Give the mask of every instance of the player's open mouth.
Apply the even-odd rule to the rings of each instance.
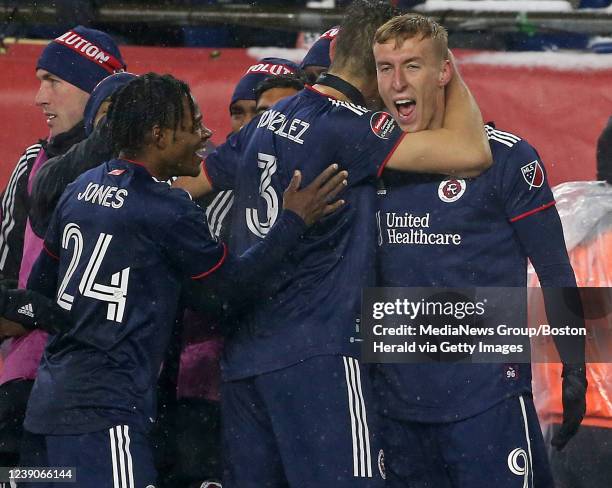
[[[411,116],[416,108],[416,101],[412,99],[403,99],[395,101],[395,106],[401,118],[407,118]]]
[[[56,115],[54,114],[47,113],[43,114],[48,118],[46,120],[47,124],[50,124],[52,120],[56,118]]]

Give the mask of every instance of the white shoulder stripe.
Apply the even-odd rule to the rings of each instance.
[[[22,157],[26,156],[28,158],[33,155],[33,153],[39,154],[37,153],[42,149],[42,145],[40,143],[36,143],[26,148]]]
[[[493,129],[495,132],[501,135],[506,136],[511,139],[515,139],[516,141],[517,142],[521,140],[522,139],[514,134],[497,129]]]
[[[519,137],[513,134],[493,128],[493,127],[485,125],[485,129],[488,134],[494,134],[501,138],[508,139],[506,140],[517,142],[521,139]]]
[[[35,144],[31,146],[30,146],[25,150],[25,154],[29,156],[30,156],[34,153],[36,153],[36,154],[42,149],[42,145],[40,144]]]
[[[223,210],[215,224],[214,233],[213,235],[218,238],[220,237],[222,227],[228,213],[233,206],[234,200],[233,191],[231,197],[227,204]]]
[[[495,129],[489,126],[485,125],[485,130],[487,134],[488,139],[497,141],[506,145],[510,147],[522,140],[517,136],[513,134]]]
[[[494,140],[503,144],[509,147],[513,147],[514,143],[510,142],[506,140],[495,137],[491,135],[488,135],[488,139],[490,140]]]
[[[211,235],[215,238],[219,237],[223,222],[234,201],[233,191],[229,190],[219,192],[219,193],[206,209],[206,215]]]
[[[1,202],[0,203],[2,215],[1,214],[2,221],[0,225],[0,270],[4,269],[9,251],[9,236],[15,225],[15,204],[17,191],[20,181],[27,171],[30,159],[35,158],[38,154],[42,147],[41,144],[35,144],[27,148],[25,152],[19,160],[10,178]]]
[[[335,106],[338,107],[344,107],[358,115],[361,116],[369,112],[367,108],[357,105],[353,103],[330,98],[327,99]]]

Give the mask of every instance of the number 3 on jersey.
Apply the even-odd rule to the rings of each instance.
[[[272,185],[272,175],[276,173],[277,167],[277,161],[275,156],[262,153],[258,153],[258,165],[262,170],[259,189],[259,193],[266,203],[267,207],[266,216],[266,220],[262,222],[259,219],[258,209],[254,208],[246,208],[246,218],[248,229],[259,237],[264,238],[274,224],[278,216],[279,210],[279,200],[276,192]]]
[[[130,268],[128,267],[111,275],[111,285],[96,283],[96,279],[98,272],[113,236],[105,233],[100,233],[93,251],[90,257],[78,287],[80,293],[84,296],[108,303],[107,314],[107,319],[118,322],[122,321],[125,308]],[[66,290],[71,279],[78,266],[84,246],[83,236],[78,225],[71,222],[65,226],[62,238],[62,248],[68,250],[72,243],[73,253],[65,275],[58,289],[57,302],[64,309],[71,310],[74,299]]]

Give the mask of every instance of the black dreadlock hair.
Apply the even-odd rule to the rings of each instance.
[[[254,91],[257,102],[265,91],[275,88],[292,88],[300,92],[304,88],[306,81],[305,77],[291,74],[289,75],[283,75],[270,77],[265,79],[258,84]]]
[[[116,155],[123,151],[126,155],[133,155],[146,145],[148,134],[155,125],[176,130],[182,122],[184,114],[183,101],[186,97],[193,120],[195,116],[195,106],[189,87],[186,83],[167,74],[147,73],[133,80],[113,94],[107,116],[112,147]]]

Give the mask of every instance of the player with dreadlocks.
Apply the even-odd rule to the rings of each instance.
[[[211,135],[186,84],[168,75],[146,74],[125,85],[114,97],[108,113],[110,132],[118,157],[82,174],[64,193],[50,222],[43,250],[34,267],[28,286],[57,301],[68,312],[74,325],[66,333],[55,335],[47,345],[28,407],[25,424],[27,431],[44,435],[45,447],[38,462],[43,466],[74,466],[78,471],[75,487],[142,487],[155,484],[156,476],[151,450],[146,435],[155,417],[154,387],[175,318],[183,280],[188,279],[206,296],[208,287],[223,283],[215,292],[226,293],[253,285],[263,289],[261,279],[298,239],[308,224],[340,207],[343,201],[327,204],[343,186],[347,173],[329,167],[314,184],[298,192],[300,173],[296,173],[283,197],[285,209],[267,239],[238,258],[228,255],[225,245],[212,242],[203,212],[183,190],[173,189],[164,181],[174,176],[198,174],[200,161],[197,154]]]

